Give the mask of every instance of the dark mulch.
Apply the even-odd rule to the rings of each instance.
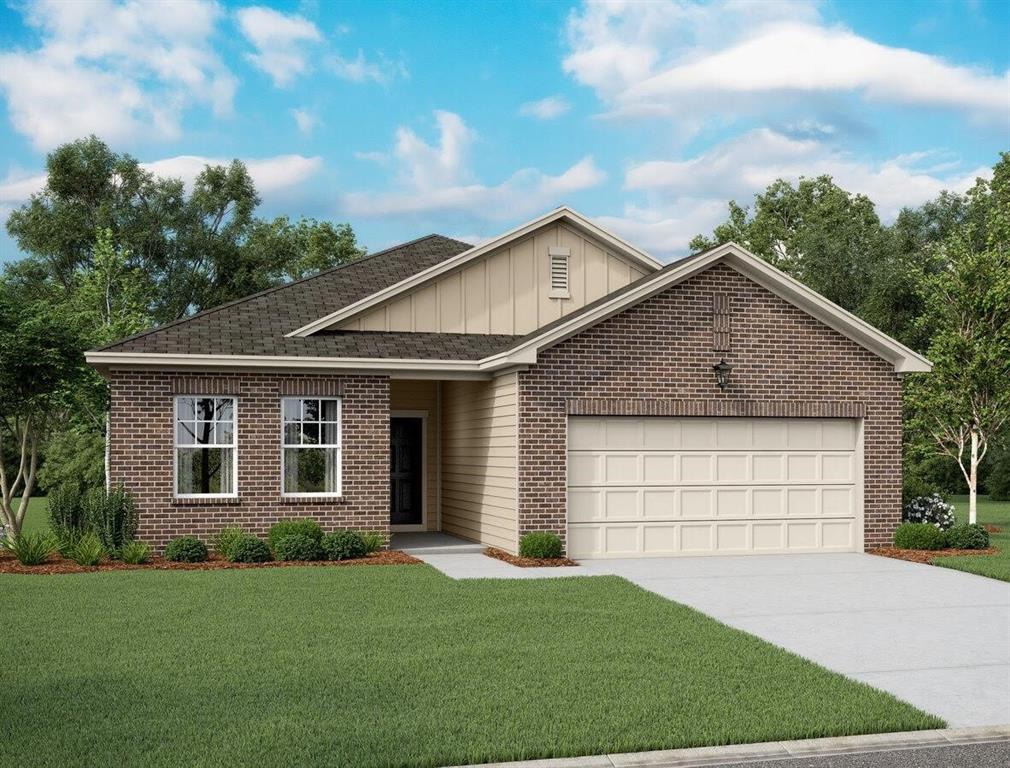
[[[1003,529],[999,526],[991,524],[984,524],[983,528],[984,527],[987,532],[991,534],[1000,533]]]
[[[88,567],[79,565],[54,553],[44,564],[32,566],[21,565],[9,552],[0,552],[0,574],[18,574],[49,575],[131,570],[208,570],[308,566],[329,567],[371,565],[395,565],[418,564],[423,562],[398,550],[385,550],[370,554],[363,558],[339,561],[317,561],[313,562],[297,561],[274,561],[263,563],[232,563],[214,554],[208,561],[200,563],[181,563],[168,561],[161,557],[152,557],[146,564],[132,565],[108,559],[97,566]]]
[[[973,550],[961,549],[919,550],[901,549],[894,547],[881,547],[866,550],[870,554],[926,564],[932,564],[933,558],[952,556],[979,556],[996,554],[999,550],[994,547]]]
[[[575,566],[579,563],[567,558],[531,558],[513,555],[497,548],[490,547],[485,549],[484,554],[490,557],[501,560],[510,564],[520,567],[556,567]]]

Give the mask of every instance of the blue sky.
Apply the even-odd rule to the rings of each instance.
[[[947,189],[964,190],[1010,146],[1010,3],[956,0],[932,2],[656,2],[648,3],[276,2],[262,5],[224,2],[29,2],[0,7],[0,213],[4,216],[38,188],[47,150],[92,132],[163,174],[191,179],[206,161],[246,160],[262,193],[261,215],[304,215],[350,222],[371,251],[433,231],[472,240],[492,236],[561,203],[569,204],[662,259],[682,254],[690,238],[723,219],[728,198],[744,202],[774,179],[831,173],[845,188],[871,196],[884,220]],[[2,236],[0,261],[19,257],[13,241]]]

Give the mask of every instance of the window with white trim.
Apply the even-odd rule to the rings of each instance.
[[[551,246],[549,251],[550,290],[549,297],[554,298],[570,298],[569,275],[569,269],[570,249]]]
[[[237,485],[236,399],[232,397],[179,396],[175,401],[175,494],[180,497],[235,496]]]
[[[339,398],[282,398],[282,492],[284,496],[323,495],[339,496],[341,492],[341,403]]]

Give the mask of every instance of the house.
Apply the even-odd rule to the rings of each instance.
[[[388,531],[441,531],[515,552],[524,532],[556,531],[573,557],[852,551],[888,543],[901,515],[902,374],[931,369],[928,361],[735,244],[727,244],[666,265],[564,206],[476,247],[436,234],[385,250],[344,266],[209,310],[88,353],[88,360],[108,378],[111,388],[111,474],[135,495],[142,537],[160,546],[179,534],[207,535],[235,523],[262,534],[277,518],[310,515],[326,526]]]

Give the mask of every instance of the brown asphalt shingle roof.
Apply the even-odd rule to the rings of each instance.
[[[509,345],[518,337],[497,335],[326,331],[304,338],[287,338],[285,334],[473,247],[460,241],[435,234],[373,254],[351,263],[208,310],[106,346],[101,351],[132,353],[245,355],[316,357],[353,357],[478,360]]]

